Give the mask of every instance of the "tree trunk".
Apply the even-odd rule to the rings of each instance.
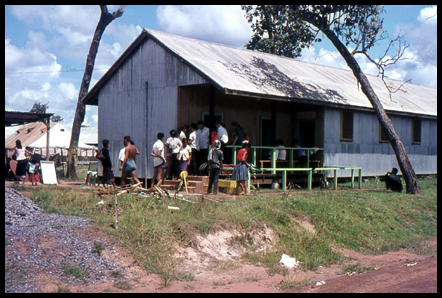
[[[72,127],[70,144],[67,159],[68,164],[67,173],[67,177],[70,178],[78,179],[77,174],[77,159],[78,161],[77,153],[79,137],[81,126],[84,120],[85,112],[85,106],[82,99],[86,96],[89,87],[99,45],[102,35],[106,27],[116,18],[122,16],[124,5],[123,5],[115,12],[111,14],[108,11],[106,5],[100,5],[101,13],[100,19],[97,25],[90,47],[86,62],[84,74],[79,93],[76,110]]]
[[[396,132],[390,119],[387,115],[379,99],[372,88],[367,78],[361,70],[357,62],[351,54],[338,38],[333,31],[328,28],[321,28],[321,30],[330,40],[345,60],[352,70],[360,85],[362,90],[372,105],[375,111],[375,113],[381,125],[388,137],[390,143],[394,151],[401,171],[405,180],[406,184],[407,193],[416,194],[420,194],[421,192],[417,177],[407,156],[405,148],[402,142]]]

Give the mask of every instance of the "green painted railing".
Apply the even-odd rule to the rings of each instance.
[[[326,181],[326,171],[334,171],[334,189],[337,190],[337,170],[351,170],[351,187],[354,188],[354,170],[358,170],[358,186],[360,190],[362,187],[362,167],[336,166],[310,167],[310,151],[315,151],[315,153],[324,149],[322,148],[310,147],[312,148],[284,147],[260,146],[251,146],[252,153],[248,155],[251,156],[251,163],[257,166],[257,149],[268,149],[273,150],[271,161],[271,167],[267,168],[263,167],[260,169],[267,171],[271,171],[273,175],[277,172],[282,172],[282,188],[285,192],[287,188],[287,172],[291,173],[296,172],[303,171],[307,172],[307,187],[310,192],[312,189],[312,177],[313,171],[324,171],[323,176]],[[292,167],[288,168],[276,168],[276,159],[277,161],[276,150],[286,149],[289,157],[288,162]],[[307,167],[299,168],[293,167],[294,153],[295,150],[304,150],[307,157]],[[237,152],[243,147],[239,145],[228,145],[221,149],[228,149],[232,150],[232,164],[236,164]],[[249,178],[247,182],[247,187],[249,193],[250,191],[250,172],[249,174]],[[225,169],[234,169],[225,167]]]
[[[304,150],[306,154],[307,158],[307,163],[306,167],[309,168],[310,166],[310,159],[311,151],[315,152],[324,150],[323,148],[311,147],[304,147],[300,148],[296,147],[285,147],[263,146],[251,146],[251,151],[253,151],[249,155],[251,158],[250,164],[251,163],[257,166],[257,150],[273,150],[273,154],[271,156],[271,166],[268,168],[264,168],[267,170],[270,168],[276,168],[276,162],[277,158],[276,154],[276,150],[286,150],[288,158],[287,162],[293,169],[293,163],[295,160],[294,151],[300,150]],[[221,149],[228,149],[232,150],[232,164],[236,164],[237,152],[243,147],[240,145],[227,145]],[[274,175],[276,171],[272,170],[272,172]]]

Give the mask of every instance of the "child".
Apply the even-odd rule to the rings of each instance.
[[[242,191],[239,195],[243,195],[247,192],[246,191],[245,181],[248,180],[248,172],[247,168],[251,165],[247,164],[248,152],[250,148],[250,143],[246,142],[242,144],[242,149],[239,150],[237,157],[237,164],[236,164],[231,177],[233,181],[234,180],[239,181]]]
[[[182,141],[182,145],[180,148],[178,159],[180,160],[180,166],[179,164],[180,169],[180,173],[184,171],[187,171],[187,168],[191,161],[192,157],[192,150],[190,146],[189,147],[187,138],[183,138]]]
[[[218,182],[220,173],[223,168],[223,153],[221,150],[221,143],[219,140],[215,140],[214,143],[214,148],[210,149],[208,156],[208,166],[210,169],[210,173],[208,189],[208,193],[209,195],[212,191],[212,184],[214,187],[213,193],[217,195],[218,186]]]
[[[40,182],[39,174],[39,170],[40,166],[38,161],[34,160],[32,160],[28,163],[28,167],[29,179],[32,185],[32,186],[37,186],[37,182]],[[35,185],[34,184],[35,181]]]

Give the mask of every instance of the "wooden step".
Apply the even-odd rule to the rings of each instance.
[[[191,193],[198,193],[202,194],[204,192],[203,187],[204,187],[204,183],[208,184],[209,177],[205,176],[188,176],[186,180],[187,180],[188,184],[188,192]],[[164,180],[162,185],[161,186],[162,188],[171,192],[175,192],[177,189],[179,185],[180,181],[176,180]],[[183,186],[180,191],[181,192],[185,192],[185,187]]]

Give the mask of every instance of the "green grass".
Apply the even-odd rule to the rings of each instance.
[[[92,252],[96,252],[99,255],[101,255],[101,253],[104,247],[102,243],[98,241],[94,241],[94,248]]]
[[[195,205],[182,201],[141,197],[134,194],[122,195],[118,197],[119,217],[118,231],[110,226],[115,222],[113,198],[104,199],[105,205],[95,205],[102,199],[89,190],[76,190],[54,186],[46,186],[28,189],[34,192],[33,200],[47,212],[51,212],[90,217],[97,227],[119,238],[121,243],[131,252],[136,261],[150,272],[158,274],[162,280],[162,286],[166,286],[186,273],[180,271],[180,259],[172,257],[180,246],[192,246],[196,235],[205,235],[215,230],[235,228],[242,234],[234,240],[250,250],[242,256],[244,261],[265,266],[269,274],[284,273],[284,269],[278,264],[283,252],[299,260],[301,269],[314,269],[343,261],[343,256],[332,249],[332,245],[366,253],[380,253],[402,249],[408,249],[417,253],[437,253],[437,246],[428,246],[428,240],[437,237],[437,178],[429,179],[423,178],[419,180],[423,195],[417,196],[387,191],[382,182],[377,183],[373,180],[364,183],[364,187],[376,188],[369,191],[356,190],[337,192],[317,190],[307,193],[294,190],[286,193],[282,192],[272,195],[238,197],[234,200],[230,198],[221,204],[199,199]],[[273,228],[278,236],[278,240],[271,250],[256,253],[252,235],[262,231],[265,225]],[[290,217],[308,217],[315,226],[316,234],[311,233]],[[338,185],[338,189],[349,188],[350,182]],[[166,206],[177,206],[180,210],[168,210]]]
[[[119,281],[114,283],[114,286],[119,289],[126,290],[126,291],[131,289],[132,287],[133,286],[129,283],[125,281]]]
[[[85,269],[82,269],[77,266],[77,265],[69,263],[63,263],[62,265],[63,273],[66,275],[72,275],[77,278],[85,277],[88,273],[89,272]]]

